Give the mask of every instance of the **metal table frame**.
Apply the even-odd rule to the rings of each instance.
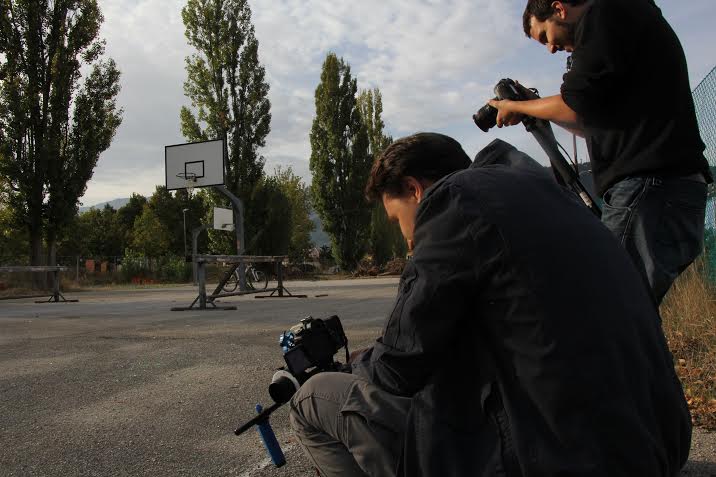
[[[307,298],[307,295],[293,295],[283,284],[283,268],[282,263],[288,256],[258,256],[236,255],[194,255],[193,260],[196,265],[199,294],[188,307],[173,307],[170,311],[205,310],[236,310],[237,306],[217,306],[214,301],[219,298],[268,292],[272,292],[268,295],[258,296],[254,298]],[[257,263],[276,263],[277,287],[262,290],[248,290],[232,292],[223,292],[223,288],[239,266],[246,262]],[[228,263],[232,264],[211,294],[207,294],[206,279],[206,266],[210,263]]]
[[[0,267],[0,273],[52,273],[53,279],[53,292],[47,300],[42,301],[38,301],[35,303],[60,303],[78,302],[78,300],[67,300],[61,292],[60,289],[60,284],[59,273],[67,271],[68,267],[56,266],[6,266],[4,267]]]

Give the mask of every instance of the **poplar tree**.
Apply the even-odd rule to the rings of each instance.
[[[290,241],[288,247],[289,260],[294,263],[301,263],[307,258],[313,245],[311,238],[311,232],[315,230],[315,225],[310,218],[311,207],[310,190],[304,183],[302,179],[294,173],[291,167],[285,168],[278,167],[274,172],[274,176],[284,196],[289,200],[291,214]]]
[[[184,84],[185,95],[191,100],[191,108],[184,106],[180,110],[181,132],[188,141],[225,139],[228,151],[226,166],[227,188],[243,201],[247,215],[245,222],[247,243],[256,232],[261,218],[252,213],[251,198],[257,185],[261,183],[265,160],[258,150],[264,146],[270,130],[270,102],[268,98],[269,86],[265,78],[265,68],[259,63],[258,46],[248,0],[189,0],[182,11],[186,40],[197,52],[186,58],[187,79]],[[224,197],[211,193],[215,205],[224,204]],[[224,234],[229,244],[229,236]]]
[[[404,257],[407,252],[407,246],[398,225],[389,222],[385,209],[381,203],[377,203],[372,206],[370,224],[369,249],[375,263],[382,266],[389,260],[395,257]],[[369,153],[373,161],[393,142],[393,138],[384,133],[385,124],[382,118],[383,108],[381,91],[377,88],[362,91],[358,100],[362,118],[367,131],[369,142]]]
[[[38,265],[44,262],[43,237],[47,240],[49,264],[54,264],[56,242],[76,214],[79,197],[83,195],[100,154],[108,148],[121,120],[121,111],[116,104],[120,74],[112,59],[104,60],[104,43],[98,36],[103,17],[96,0],[0,0],[0,172],[9,184],[8,202],[19,225],[28,231],[31,264]],[[82,79],[83,71],[90,71],[86,79]]]
[[[321,79],[315,93],[316,114],[310,135],[311,148],[310,167],[312,174],[312,191],[313,204],[321,220],[325,231],[331,239],[334,257],[340,267],[352,271],[365,253],[370,223],[370,207],[366,204],[363,193],[371,165],[368,134],[362,120],[357,100],[357,81],[351,75],[350,66],[333,53],[329,53],[322,67]]]
[[[383,109],[382,98],[382,94],[378,88],[374,88],[373,90],[362,90],[358,100],[362,120],[365,125],[369,143],[369,153],[374,159],[380,155],[387,146],[391,144],[393,140],[391,136],[387,136],[384,132],[385,124],[382,118]]]

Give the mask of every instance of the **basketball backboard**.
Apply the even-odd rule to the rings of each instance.
[[[221,185],[225,184],[225,169],[224,165],[225,151],[225,144],[223,140],[208,141],[175,145],[165,147],[165,168],[166,188],[170,190]]]
[[[233,210],[229,209],[218,208],[214,208],[214,222],[213,227],[215,230],[219,230],[234,231],[234,215]]]

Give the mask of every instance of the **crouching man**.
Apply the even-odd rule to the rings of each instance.
[[[676,476],[688,457],[691,433],[690,416],[651,300],[628,256],[613,236],[588,210],[541,171],[503,166],[473,167],[458,142],[438,134],[416,134],[393,143],[374,163],[366,191],[370,198],[381,200],[390,218],[398,222],[408,243],[414,245],[413,256],[402,275],[395,304],[375,345],[352,360],[352,374],[324,373],[311,378],[291,401],[290,421],[305,451],[323,476],[661,476]]]

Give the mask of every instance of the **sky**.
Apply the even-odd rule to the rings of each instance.
[[[266,159],[266,173],[271,173],[277,166],[290,167],[309,184],[310,128],[315,113],[314,94],[326,55],[332,51],[349,63],[360,89],[379,88],[383,94],[385,130],[396,139],[420,131],[435,131],[455,137],[471,157],[495,138],[506,140],[544,164],[548,161],[531,136],[520,126],[484,133],[475,127],[470,116],[493,96],[492,89],[500,78],[510,77],[539,90],[542,95],[557,94],[566,62],[565,53],[550,55],[543,46],[524,37],[521,15],[526,0],[250,0],[261,62],[266,69],[272,117],[271,132],[261,153]],[[186,43],[180,12],[187,0],[98,0],[105,18],[101,33],[107,44],[106,55],[115,59],[122,74],[118,103],[124,110],[123,121],[110,148],[103,153],[81,201],[85,207],[136,193],[150,196],[158,185],[164,185],[164,146],[186,142],[180,133],[179,114],[181,106],[190,104],[183,91],[185,58],[195,52]],[[716,65],[713,49],[716,44],[716,0],[656,0],[684,46],[693,87]],[[557,139],[571,152],[572,136],[560,132]],[[578,148],[580,159],[586,161],[586,150],[581,140]],[[643,81],[648,81],[650,72],[645,72]]]

